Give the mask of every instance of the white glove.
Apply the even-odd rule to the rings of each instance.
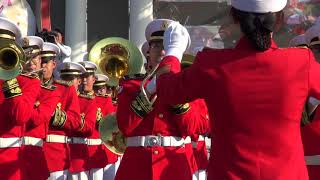
[[[164,43],[165,56],[173,56],[177,57],[180,62],[184,53],[189,46],[191,41],[190,36],[186,28],[183,26],[178,22],[172,22],[164,33],[164,38],[163,45]]]

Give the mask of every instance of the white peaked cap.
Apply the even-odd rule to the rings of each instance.
[[[90,61],[83,61],[78,63],[80,64],[87,70],[85,71],[89,73],[90,72],[95,72],[97,69],[97,65],[94,63]]]
[[[41,50],[43,47],[44,42],[43,39],[37,36],[27,36],[23,38],[23,40],[24,38],[26,42],[27,40],[27,42],[28,43],[23,45],[30,46],[38,46]]]
[[[259,13],[278,12],[282,10],[286,6],[287,2],[287,0],[231,0],[231,6],[239,10],[247,12]]]
[[[57,68],[57,69],[61,74],[68,75],[81,75],[81,74],[86,72],[86,70],[81,64],[73,62],[66,62],[59,64]]]
[[[48,42],[44,42],[43,44],[42,51],[48,51],[55,52],[57,56],[60,52],[60,48],[55,44]]]
[[[2,17],[0,17],[0,29],[3,29],[11,32],[14,33],[16,42],[20,42],[21,41],[21,37],[22,35],[20,30],[18,26],[13,22],[6,18]]]
[[[160,31],[165,31],[169,26],[174,21],[169,19],[156,19],[152,21],[147,25],[147,26],[145,30],[145,37],[147,41],[153,40],[156,39],[163,39],[163,37],[159,36],[153,36],[153,33]]]

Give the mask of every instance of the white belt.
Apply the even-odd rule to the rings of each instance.
[[[101,145],[102,144],[102,140],[100,139],[87,139],[87,145],[90,145],[88,146],[93,145]]]
[[[320,165],[320,155],[314,155],[312,156],[304,156],[305,162],[306,160],[306,165]]]
[[[88,139],[87,138],[77,137],[70,137],[70,142],[68,143],[73,144],[87,144],[88,143]]]
[[[185,145],[184,144],[184,139],[180,137],[170,136],[155,136],[149,135],[151,136],[142,136],[128,137],[127,140],[127,146],[130,147],[149,146],[162,146],[167,147],[172,146],[176,147]]]
[[[198,140],[199,141],[205,141],[205,136],[201,135],[199,135]]]
[[[43,140],[41,138],[29,137],[25,136],[27,137],[22,137],[22,144],[24,145],[37,146],[42,147],[43,145]]]
[[[50,134],[48,136],[47,134],[46,141],[46,142],[53,143],[69,143],[70,141],[70,139],[66,136],[62,135],[58,135]]]
[[[21,138],[14,137],[12,138],[0,138],[0,148],[7,148],[16,147],[20,147],[21,145]]]
[[[190,136],[187,136],[185,139],[184,143],[187,144],[191,143],[191,139]]]
[[[205,137],[205,141],[206,147],[209,151],[211,148],[211,138]]]

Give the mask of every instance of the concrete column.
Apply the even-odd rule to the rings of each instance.
[[[140,49],[144,42],[146,41],[145,36],[145,29],[148,23],[152,21],[153,19],[153,0],[129,0],[129,12],[130,18],[129,37],[130,41],[136,44],[139,49]]]
[[[65,33],[65,41],[66,45],[70,46],[72,50],[71,61],[74,62],[79,62],[83,60],[83,57],[87,51],[87,0],[66,0],[66,6]]]

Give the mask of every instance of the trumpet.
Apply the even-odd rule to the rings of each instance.
[[[24,74],[38,74],[38,75],[43,72],[44,68],[39,68],[41,69],[38,69],[30,71],[24,72]]]
[[[155,74],[159,66],[159,64],[157,64],[147,75],[143,80],[140,85],[140,89],[143,96],[147,102],[148,104],[152,106],[156,100],[157,99],[157,95],[154,95],[150,100],[147,93],[147,92],[145,88],[146,84],[148,81],[149,80],[153,77],[154,77]]]
[[[6,39],[0,39],[0,79],[5,80],[13,79],[14,78],[20,74],[22,69],[20,64],[25,61],[25,55],[24,51],[14,40]]]

